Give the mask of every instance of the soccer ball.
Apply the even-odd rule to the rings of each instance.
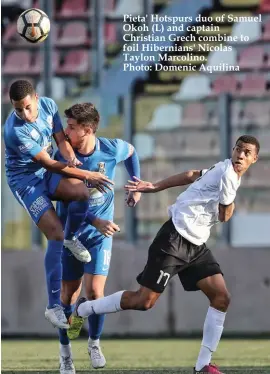
[[[23,12],[19,17],[17,21],[17,31],[19,35],[29,42],[34,43],[39,43],[44,41],[47,37],[49,33],[50,29],[50,21],[46,13],[39,9],[32,8]]]

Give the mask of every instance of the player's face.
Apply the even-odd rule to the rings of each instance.
[[[79,149],[84,143],[86,139],[87,134],[88,134],[87,130],[74,119],[68,118],[67,121],[67,126],[65,132],[73,148]]]
[[[256,147],[254,144],[245,143],[241,141],[238,141],[233,150],[232,159],[233,164],[234,166],[234,170],[238,173],[243,173],[248,169],[250,165],[256,162],[258,158]]]
[[[12,104],[15,110],[17,115],[26,122],[31,123],[35,122],[36,119],[38,115],[38,98],[37,94],[33,94],[35,95],[27,95],[26,97],[21,100],[17,101],[12,100]]]

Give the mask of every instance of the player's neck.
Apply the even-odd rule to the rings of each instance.
[[[80,154],[87,155],[93,153],[95,148],[96,143],[96,139],[95,135],[91,135],[93,136],[88,136],[88,137],[84,139],[84,141],[81,146],[78,150]]]

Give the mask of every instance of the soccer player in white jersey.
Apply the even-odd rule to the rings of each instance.
[[[216,350],[222,334],[225,317],[230,301],[230,297],[219,265],[211,252],[205,244],[209,237],[211,228],[215,223],[226,222],[232,217],[235,206],[234,201],[241,182],[241,178],[248,168],[257,161],[260,147],[258,140],[252,136],[244,135],[238,138],[232,153],[232,158],[216,164],[207,170],[192,170],[168,178],[154,184],[140,180],[130,181],[126,188],[131,191],[154,193],[169,188],[192,183],[185,191],[179,195],[175,203],[169,207],[170,219],[161,227],[149,249],[147,264],[142,272],[138,275],[137,280],[141,287],[136,291],[120,291],[101,299],[93,301],[86,301],[83,297],[78,301],[71,322],[71,326],[68,332],[69,336],[74,338],[78,336],[84,319],[92,314],[111,313],[129,309],[140,310],[147,310],[152,308],[172,277],[177,274],[185,290],[190,291],[200,290],[209,298],[210,305],[204,322],[202,343],[198,358],[193,373],[202,373],[223,374],[216,366],[211,364],[212,353]]]

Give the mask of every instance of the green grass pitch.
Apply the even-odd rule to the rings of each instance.
[[[102,340],[102,348],[107,360],[107,368],[98,371],[115,374],[152,374],[156,373],[169,374],[192,374],[192,367],[194,366],[200,345],[200,340],[190,340],[174,339],[170,340],[158,339],[152,340]],[[1,373],[31,373],[54,374],[58,373],[58,340],[2,340],[2,368]],[[214,354],[213,361],[221,367],[225,374],[270,374],[270,340],[232,340],[224,339],[220,344],[218,351]],[[97,370],[90,369],[87,351],[87,339],[81,339],[72,343],[74,361],[77,373],[97,373]]]

